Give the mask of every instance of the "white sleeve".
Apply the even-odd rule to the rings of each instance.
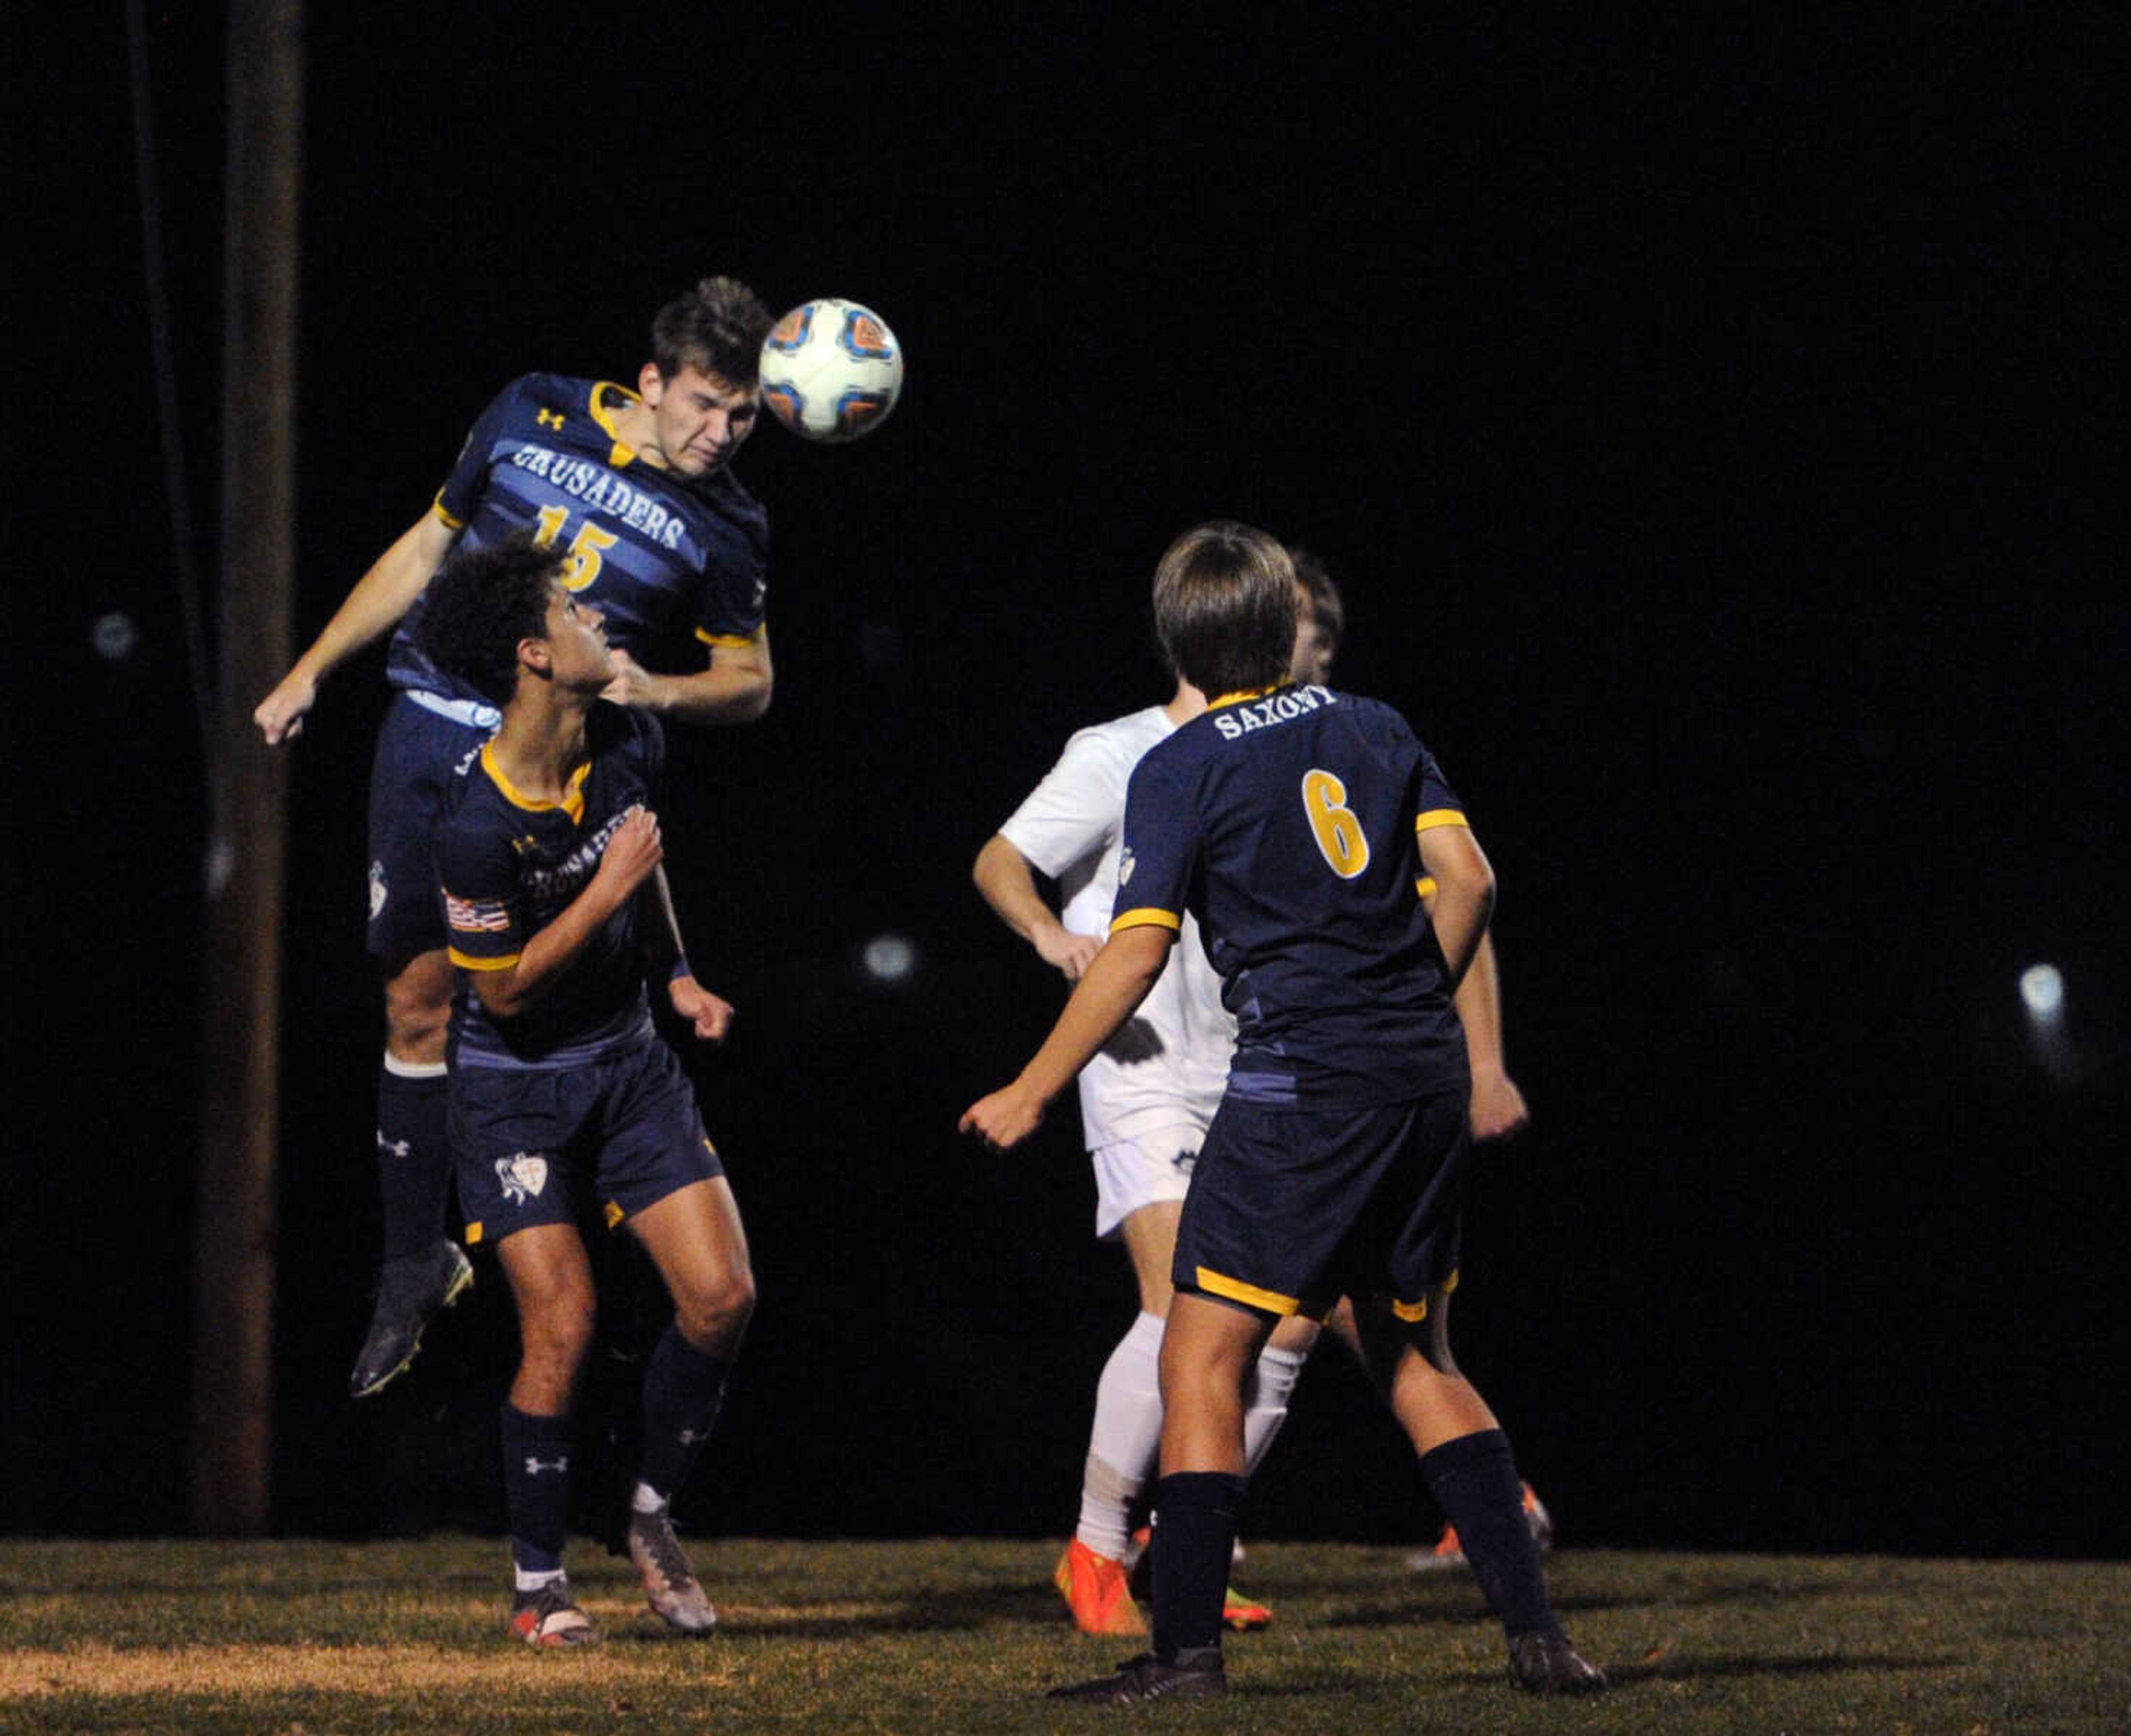
[[[1068,741],[1056,764],[999,830],[1035,868],[1055,880],[1076,864],[1099,856],[1119,832],[1130,761],[1100,726],[1079,731]]]

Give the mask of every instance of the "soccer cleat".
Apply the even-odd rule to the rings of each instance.
[[[1235,1632],[1257,1631],[1268,1627],[1273,1620],[1273,1614],[1269,1607],[1239,1592],[1232,1586],[1225,1590],[1223,1618],[1224,1626]]]
[[[1416,1571],[1426,1571],[1464,1566],[1466,1561],[1454,1527],[1447,1524],[1434,1547],[1407,1556],[1407,1565]],[[1530,1529],[1542,1553],[1550,1550],[1554,1543],[1555,1528],[1549,1512],[1529,1483],[1523,1484],[1523,1503]]]
[[[387,1260],[381,1269],[377,1298],[368,1333],[348,1383],[351,1397],[363,1398],[373,1395],[409,1366],[419,1349],[424,1329],[434,1314],[454,1302],[473,1283],[473,1268],[463,1252],[452,1241],[440,1240],[423,1254]]]
[[[706,1633],[716,1624],[716,1613],[694,1574],[693,1567],[673,1529],[668,1513],[634,1512],[626,1533],[630,1558],[639,1571],[649,1607],[674,1628],[690,1633]]]
[[[1085,1633],[1111,1637],[1137,1637],[1147,1632],[1144,1619],[1133,1600],[1123,1563],[1095,1553],[1075,1537],[1070,1541],[1059,1560],[1052,1577],[1078,1628]]]
[[[1599,1691],[1610,1685],[1604,1673],[1580,1656],[1563,1633],[1534,1632],[1516,1636],[1510,1641],[1510,1676],[1517,1688],[1535,1694],[1579,1694]]]
[[[1209,1648],[1173,1664],[1163,1663],[1150,1652],[1119,1663],[1113,1676],[1049,1690],[1046,1697],[1109,1705],[1126,1705],[1166,1697],[1183,1698],[1224,1695],[1227,1685],[1219,1650]]]
[[[517,1594],[510,1622],[510,1633],[537,1648],[559,1648],[596,1643],[599,1637],[596,1628],[574,1602],[566,1578],[557,1578],[534,1591]]]

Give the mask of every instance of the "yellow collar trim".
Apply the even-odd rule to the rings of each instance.
[[[529,812],[564,811],[574,822],[582,822],[585,808],[583,787],[592,764],[589,759],[581,763],[571,774],[563,797],[558,800],[529,798],[521,793],[501,771],[493,755],[493,741],[482,745],[481,761],[484,770],[504,796],[515,806]]]
[[[617,429],[618,412],[642,401],[638,395],[614,382],[596,381],[593,386],[588,410],[598,425],[610,436],[612,444],[607,462],[612,468],[621,468],[639,457],[635,450],[623,441]],[[609,394],[625,402],[610,403]]]
[[[1255,690],[1240,690],[1227,693],[1209,701],[1208,709],[1212,710],[1262,698],[1292,683],[1284,681]]]

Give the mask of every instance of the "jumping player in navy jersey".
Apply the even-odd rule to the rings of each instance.
[[[664,741],[655,717],[601,700],[615,671],[600,612],[571,589],[569,556],[519,535],[454,557],[433,582],[421,646],[439,670],[502,702],[500,728],[454,770],[436,856],[451,960],[460,976],[451,1020],[450,1131],[469,1243],[494,1244],[518,1311],[522,1353],[500,1420],[515,1586],[510,1630],[536,1647],[581,1645],[595,1632],[572,1597],[563,1562],[575,1446],[572,1417],[596,1310],[590,1262],[577,1221],[587,1193],[649,1254],[675,1305],[644,1377],[642,1453],[627,1540],[652,1609],[682,1632],[706,1633],[716,1618],[670,1524],[669,1503],[710,1431],[754,1299],[740,1216],[686,1077],[651,1022],[647,974],[699,1040],[721,1041],[733,1009],[695,980],[674,920],[654,812]]]
[[[770,703],[773,675],[766,623],[767,516],[729,466],[759,417],[758,356],[772,315],[744,284],[716,276],[659,309],[635,391],[600,381],[534,373],[512,382],[477,420],[433,506],[366,572],[313,644],[254,712],[269,745],[299,736],[323,678],[351,655],[397,626],[386,669],[395,692],[379,736],[369,795],[369,948],[385,973],[386,1040],[378,1091],[376,1145],[384,1220],[383,1259],[373,1319],[349,1381],[356,1397],[374,1393],[411,1363],[429,1319],[472,1282],[467,1258],[444,1235],[452,1161],[445,1144],[445,1036],[451,983],[431,862],[431,842],[449,770],[496,725],[494,705],[434,664],[418,635],[424,588],[448,557],[523,533],[568,555],[568,587],[607,621],[615,672],[609,696],[668,720],[699,725],[735,725],[759,719]]]
[[[1129,780],[1118,899],[1109,933],[1047,1039],[1015,1081],[970,1107],[960,1125],[1002,1149],[1019,1143],[1157,979],[1188,909],[1196,918],[1239,1030],[1227,1089],[1200,1152],[1177,1230],[1173,1301],[1161,1352],[1164,1415],[1154,1540],[1152,1650],[1100,1680],[1058,1691],[1066,1697],[1117,1705],[1224,1691],[1221,1604],[1244,1489],[1243,1397],[1248,1374],[1276,1321],[1353,1297],[1369,1340],[1391,1352],[1390,1403],[1508,1638],[1511,1680],[1532,1692],[1586,1692],[1606,1679],[1573,1650],[1553,1611],[1506,1436],[1450,1355],[1446,1315],[1457,1273],[1472,1081],[1453,997],[1480,947],[1493,905],[1494,875],[1433,758],[1389,707],[1286,678],[1296,633],[1296,579],[1288,554],[1262,531],[1214,523],[1186,533],[1166,552],[1154,580],[1156,630],[1179,674],[1213,698],[1207,712],[1147,751]]]

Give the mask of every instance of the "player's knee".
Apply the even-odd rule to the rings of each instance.
[[[385,981],[385,1009],[388,1050],[401,1059],[419,1062],[443,1061],[450,1009],[452,976],[446,955],[439,953],[417,958]]]
[[[675,1321],[682,1336],[694,1347],[709,1352],[725,1351],[736,1345],[751,1319],[757,1297],[752,1272],[744,1268],[698,1283],[675,1297]]]

